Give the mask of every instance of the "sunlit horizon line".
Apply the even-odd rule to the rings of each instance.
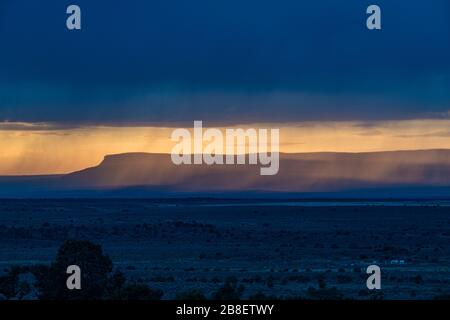
[[[176,143],[170,139],[174,128],[158,127],[108,127],[104,126],[82,127],[50,127],[46,124],[7,122],[0,122],[0,176],[67,174],[98,165],[106,155],[137,153],[169,154]],[[262,123],[244,126],[216,127],[221,130],[229,128],[263,128],[268,129],[276,127],[280,128],[280,144],[276,151],[284,154],[333,152],[338,153],[360,153],[417,150],[450,149],[450,120],[401,120],[362,122],[323,121],[295,122],[278,126],[274,123]],[[215,149],[220,153],[227,153],[225,142],[222,149]],[[204,132],[212,126],[205,122],[203,126]],[[249,153],[247,141],[245,150],[238,150],[242,153]],[[189,126],[185,128],[192,134],[194,128]],[[196,149],[187,150],[192,155]],[[237,150],[227,154],[237,154]],[[210,142],[204,141],[205,147]]]

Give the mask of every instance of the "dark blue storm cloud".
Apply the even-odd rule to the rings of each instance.
[[[269,1],[261,0],[132,0],[126,1],[86,0],[42,0],[38,1],[0,0],[0,121],[104,122],[160,122],[201,120],[230,121],[293,121],[331,119],[390,119],[424,117],[438,117],[450,110],[450,2],[446,0],[406,0],[400,1],[326,0],[314,1],[292,0]],[[80,5],[82,12],[82,31],[68,31],[65,25],[66,7],[71,4]],[[375,3],[382,8],[382,31],[369,31],[366,27],[366,7]]]

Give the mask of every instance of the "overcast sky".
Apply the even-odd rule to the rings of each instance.
[[[255,122],[321,120],[382,120],[446,117],[450,106],[450,0],[410,0],[398,1],[328,0],[312,1],[290,0],[217,0],[130,0],[126,1],[86,0],[41,0],[37,1],[0,0],[0,121],[76,123],[114,123],[123,124],[202,120],[206,121]],[[376,3],[382,8],[382,31],[366,30],[366,7]],[[82,11],[82,31],[66,30],[66,9],[69,4],[78,4]]]

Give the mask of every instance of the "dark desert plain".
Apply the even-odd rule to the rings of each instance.
[[[249,166],[186,167],[173,165],[169,160],[170,155],[137,153],[106,156],[97,166],[65,175],[0,178],[0,269],[4,288],[13,280],[14,286],[7,298],[36,299],[40,293],[34,288],[33,276],[22,271],[19,278],[13,267],[50,265],[66,239],[85,240],[100,245],[113,262],[114,270],[122,272],[129,282],[144,285],[162,293],[162,299],[222,298],[231,299],[432,299],[449,297],[450,203],[444,196],[449,193],[450,150],[420,150],[370,153],[336,153],[280,154],[280,173],[272,177],[259,176],[259,167]],[[381,290],[368,290],[366,268],[374,264],[381,267]]]
[[[242,299],[269,297],[285,299],[432,299],[445,296],[449,287],[450,216],[448,203],[441,201],[291,201],[186,199],[182,200],[108,199],[55,199],[49,200],[23,199],[19,200],[0,200],[0,266],[3,274],[12,266],[48,264],[54,259],[58,248],[66,239],[85,239],[100,244],[113,261],[115,270],[121,270],[130,280],[163,290],[163,299],[173,299],[199,292],[209,299],[227,282],[234,282]],[[382,290],[375,294],[366,289],[366,267],[372,264],[380,265],[382,272]],[[28,292],[23,299],[34,299],[33,292]]]

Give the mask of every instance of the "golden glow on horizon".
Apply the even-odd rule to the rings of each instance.
[[[131,152],[170,153],[175,143],[169,139],[174,128],[160,127],[127,127],[97,126],[77,128],[65,128],[42,124],[12,123],[0,123],[0,175],[21,175],[67,173],[99,164],[105,155]],[[450,120],[404,120],[402,121],[353,122],[307,122],[284,124],[266,123],[236,126],[227,128],[280,128],[280,152],[317,152],[324,151],[347,152],[368,152],[375,151],[450,148]],[[205,121],[204,128],[209,124]]]

